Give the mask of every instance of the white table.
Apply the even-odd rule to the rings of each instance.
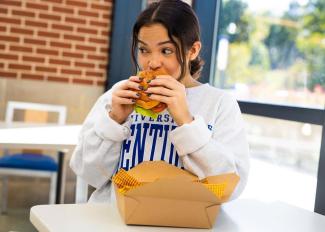
[[[12,148],[17,149],[24,148],[26,149],[30,148],[34,149],[51,150],[58,151],[58,169],[57,194],[56,203],[60,203],[63,202],[63,194],[61,194],[63,163],[64,153],[68,150],[74,149],[74,148],[77,143],[78,135],[81,128],[81,125],[47,126],[37,126],[22,127],[22,125],[13,124],[11,125],[2,124],[0,131],[0,149],[8,149]]]
[[[52,205],[41,205],[32,207],[30,213],[30,219],[33,225],[41,232],[69,232],[73,231],[84,232],[94,231],[95,232],[104,232],[111,231],[118,232],[123,231],[138,232],[143,231],[164,232],[193,231],[238,232],[324,232],[325,228],[325,216],[279,202],[270,203],[266,203],[250,199],[240,199],[224,204],[222,207],[214,228],[210,230],[202,229],[192,229],[144,226],[128,226],[123,223],[118,213],[115,203],[111,204],[80,204]]]

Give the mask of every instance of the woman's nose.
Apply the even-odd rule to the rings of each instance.
[[[150,61],[149,59],[148,67],[149,65],[149,69],[153,70],[157,69],[161,67],[161,62],[157,59],[151,59]]]

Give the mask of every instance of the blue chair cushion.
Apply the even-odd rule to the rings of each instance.
[[[46,155],[38,154],[14,154],[12,155],[6,155],[0,158],[0,167],[10,168],[25,169],[38,170],[53,171],[57,171],[58,167],[57,163],[55,161],[52,157]]]

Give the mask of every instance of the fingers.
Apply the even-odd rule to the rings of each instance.
[[[151,100],[154,100],[159,101],[165,103],[169,106],[173,106],[182,99],[186,96],[185,91],[185,86],[172,77],[167,75],[161,75],[159,76],[158,76],[149,83],[149,87],[145,92]]]
[[[121,89],[123,90],[119,90],[114,93],[114,99],[115,103],[122,104],[131,104],[135,103],[135,102],[140,96],[140,94],[134,91],[130,90],[125,90]]]
[[[120,88],[121,89],[127,90],[128,89],[140,90],[139,85],[140,87],[140,82],[143,80],[137,76],[132,76],[122,84]]]
[[[173,103],[174,99],[174,97],[169,97],[161,95],[153,94],[151,96],[150,94],[150,99],[153,100],[161,102],[167,104],[169,106]]]
[[[137,76],[130,76],[128,80],[131,81],[137,82],[141,82],[143,78],[141,78]]]
[[[115,92],[115,95],[119,97],[128,98],[132,98],[137,99],[140,95],[140,94],[132,90],[119,90]]]
[[[150,95],[154,94],[166,96],[175,96],[175,91],[172,90],[164,87],[158,86],[156,87],[149,87],[145,92],[148,96],[152,96]]]
[[[137,89],[139,85],[140,80],[139,79],[137,76],[132,76],[122,84],[120,84],[122,85],[113,92],[112,101],[115,103],[113,104],[125,105],[130,104],[134,104],[137,98],[138,99],[140,95],[140,94],[132,90],[133,89]]]
[[[168,105],[175,101],[172,99],[177,99],[179,94],[185,91],[185,86],[179,82],[174,78],[168,75],[160,75],[154,79],[150,81],[149,87],[145,92],[151,100],[155,100],[166,103]],[[115,103],[120,104],[134,104],[136,100],[141,96],[136,90],[142,90],[140,83],[143,80],[137,76],[132,76],[122,84],[113,94],[113,99]]]
[[[131,76],[119,86],[115,90],[113,93],[112,100],[113,103],[116,104],[124,105],[129,104],[134,104],[136,101],[140,96],[140,94],[135,90],[140,90],[139,86],[142,79],[137,76]]]
[[[153,79],[149,84],[149,86],[162,86],[169,89],[179,89],[184,88],[183,84],[182,84],[174,78],[170,76],[166,75],[159,75],[161,76],[157,76],[157,78]]]
[[[117,96],[114,98],[114,102],[115,104],[124,105],[129,105],[134,104],[136,100],[132,98],[128,98],[118,97]]]

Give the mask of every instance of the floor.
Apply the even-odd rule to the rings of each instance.
[[[37,232],[29,221],[29,209],[23,208],[21,209],[8,209],[8,210],[7,214],[1,215],[0,216],[0,232],[10,232],[8,231],[17,232]]]
[[[0,215],[0,232],[38,232],[29,221],[29,215],[31,206],[34,205],[47,204],[48,200],[48,195],[49,185],[48,181],[24,179],[25,180],[13,179],[9,181],[8,212],[5,214]],[[69,182],[66,184],[65,195],[65,203],[74,203],[74,189],[75,187],[74,182]],[[0,191],[1,189],[1,182],[0,184]],[[15,193],[12,196],[13,191]]]

